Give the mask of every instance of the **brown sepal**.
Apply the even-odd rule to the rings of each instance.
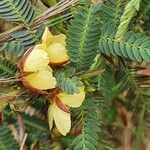
[[[68,60],[66,61],[64,61],[59,63],[49,62],[49,65],[54,68],[56,68],[66,64],[70,61]]]
[[[67,113],[70,113],[70,111],[68,107],[64,104],[63,104],[61,100],[56,96],[54,100],[57,106],[63,111]]]

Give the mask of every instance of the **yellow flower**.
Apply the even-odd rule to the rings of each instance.
[[[48,54],[43,50],[41,49],[37,49],[36,47],[32,49],[29,49],[24,55],[21,60],[20,64],[21,74],[22,79],[23,77],[23,82],[25,86],[31,89],[44,90],[51,89],[56,87],[56,79],[53,77],[52,70],[48,64],[49,62]]]
[[[44,49],[47,53],[49,58],[49,64],[53,66],[59,66],[69,61],[69,58],[67,54],[66,43],[65,41],[66,37],[64,34],[55,35],[53,36],[50,32],[48,28],[46,26],[46,28],[42,37],[42,44],[39,45],[40,49]]]
[[[54,121],[56,126],[59,132],[63,135],[65,135],[70,131],[71,127],[71,118],[69,110],[70,109],[66,106],[73,107],[79,107],[81,105],[85,98],[84,86],[82,86],[81,88],[80,86],[80,91],[77,95],[76,93],[72,95],[62,92],[56,95],[54,99],[53,98],[53,102],[50,106],[48,110],[48,121],[50,129],[51,130],[53,126],[53,119]]]
[[[65,43],[66,36],[62,34],[58,35],[52,35],[47,27],[46,28],[42,37],[42,43],[40,44],[35,45],[35,47],[31,49],[28,50],[23,56],[21,60],[20,67],[21,71],[21,75],[23,79],[23,82],[25,86],[32,89],[43,90],[51,89],[56,87],[56,80],[53,76],[52,73],[52,69],[48,66],[50,65],[54,66],[58,66],[63,64],[69,61],[69,58],[67,54],[66,45],[66,41]]]

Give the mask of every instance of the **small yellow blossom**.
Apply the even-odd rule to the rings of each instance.
[[[42,42],[39,44],[35,45],[35,47],[28,50],[23,56],[19,64],[21,77],[23,82],[26,87],[36,90],[43,90],[52,89],[56,87],[56,80],[53,76],[52,68],[49,66],[58,66],[68,62],[69,58],[67,54],[66,44],[65,40],[66,36],[62,34],[53,36],[48,29],[49,28],[46,28],[43,34],[42,38]],[[54,121],[59,132],[63,135],[65,135],[70,131],[71,127],[71,117],[69,109],[69,107],[78,107],[81,105],[85,98],[85,90],[84,92],[85,87],[81,86],[79,89],[79,93],[78,94],[76,93],[72,95],[68,94],[64,92],[54,93],[53,100],[53,101],[48,110],[48,120],[50,129],[52,129],[53,125],[53,121]]]
[[[47,52],[49,59],[49,64],[53,66],[58,66],[63,64],[69,61],[69,58],[67,54],[66,43],[65,41],[66,37],[64,34],[54,35],[51,34],[47,27],[46,28],[42,37],[42,42],[39,46],[38,44],[39,49],[42,49],[46,51],[44,52]]]
[[[58,66],[68,62],[69,60],[69,58],[67,54],[66,43],[65,41],[66,37],[64,34],[55,35],[53,36],[50,32],[48,28],[46,27],[42,37],[42,42],[39,44],[35,45],[35,47],[31,49],[28,50],[24,55],[21,60],[20,66],[21,72],[21,77],[22,75],[24,85],[31,88],[39,90],[44,90],[51,89],[56,87],[56,79],[53,77],[52,70],[49,65],[56,66]]]
[[[44,90],[51,89],[56,87],[56,79],[53,77],[52,70],[48,64],[49,62],[48,54],[44,51],[40,49],[34,48],[27,51],[22,58],[20,63],[21,75],[22,76],[24,85],[27,87],[39,90]]]
[[[41,70],[41,71],[34,73],[31,74],[23,78],[32,86],[32,87],[40,90],[45,90],[55,88],[56,84],[56,80],[53,76],[51,72],[47,70]]]
[[[85,86],[80,87],[80,91],[77,95],[76,93],[72,95],[62,92],[58,94],[54,97],[53,102],[50,106],[48,110],[48,119],[50,130],[52,129],[53,125],[53,119],[54,121],[56,126],[59,132],[63,135],[65,135],[70,131],[71,127],[71,117],[68,106],[71,107],[79,107],[81,105],[85,98],[85,94],[84,87]]]

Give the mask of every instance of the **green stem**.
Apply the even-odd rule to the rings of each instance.
[[[80,77],[82,79],[86,79],[100,74],[106,70],[102,69],[94,69],[92,70],[91,70],[83,72],[76,73],[75,75]]]
[[[47,2],[49,6],[55,6],[53,5],[57,4],[57,0],[48,0],[48,2]]]

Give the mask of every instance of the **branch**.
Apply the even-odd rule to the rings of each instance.
[[[89,78],[100,74],[104,72],[106,70],[102,69],[91,69],[93,70],[84,71],[76,73],[74,74],[77,76],[83,79]]]
[[[18,124],[18,128],[19,132],[18,130],[19,134],[19,140],[20,146],[24,138],[25,134],[24,124],[22,115],[23,114],[19,113],[17,119]]]
[[[24,148],[25,142],[27,138],[27,133],[25,134],[20,147],[20,150],[23,150]]]

